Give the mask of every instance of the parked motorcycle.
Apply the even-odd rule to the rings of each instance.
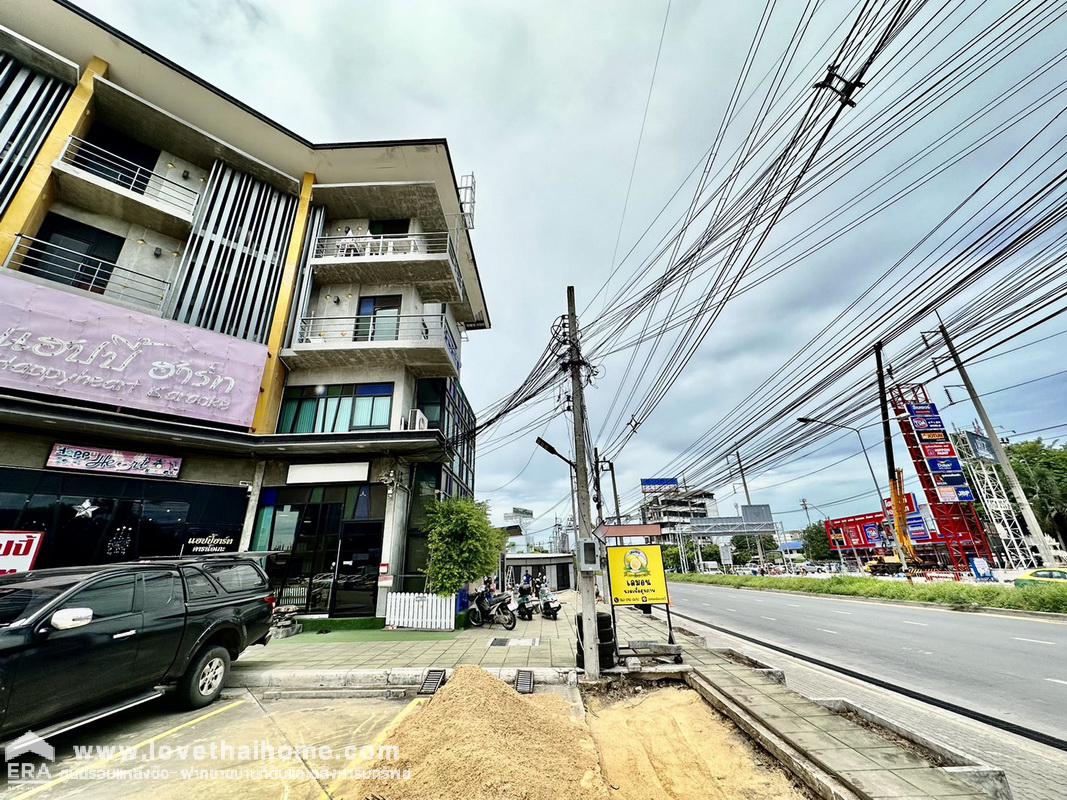
[[[539,610],[543,617],[550,619],[554,621],[558,619],[558,615],[561,609],[561,603],[551,591],[548,587],[547,581],[542,574],[535,583],[538,594]]]
[[[524,584],[519,587],[519,594],[516,612],[519,618],[527,621],[531,621],[535,612],[540,613],[540,605],[539,600],[535,598],[533,589],[529,584]]]
[[[476,593],[468,610],[468,620],[474,627],[480,627],[485,624],[500,623],[507,631],[516,628],[517,620],[515,613],[517,606],[510,594],[504,593],[497,595],[493,594],[489,579],[487,577],[482,589]]]

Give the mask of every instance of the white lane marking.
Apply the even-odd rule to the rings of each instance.
[[[765,601],[761,598],[752,598],[754,602],[763,602]]]
[[[832,613],[836,613],[844,615],[850,615],[853,613],[851,612],[832,609],[831,610]]]
[[[919,622],[907,620],[899,620],[904,624],[908,624],[920,626],[928,626],[928,624],[926,623]]]
[[[788,603],[787,606],[795,608],[799,608],[801,606],[797,604]]]
[[[817,630],[831,634],[837,635],[836,631],[828,629],[821,628],[817,628]]]
[[[1047,645],[1054,645],[1057,643],[1049,641],[1033,639],[1021,637],[1012,637],[1014,640],[1027,642],[1036,643]]]
[[[706,607],[712,607],[713,604],[705,602],[702,602],[701,604]]]
[[[762,619],[773,621],[776,621],[776,618],[771,617],[767,616],[761,616]]]
[[[735,612],[737,610],[733,608],[726,608],[727,611],[731,612]]]
[[[1067,680],[1063,680],[1052,678],[1045,678],[1046,681],[1053,682],[1058,684],[1067,685]]]

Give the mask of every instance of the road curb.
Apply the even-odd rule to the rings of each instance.
[[[807,753],[791,744],[767,726],[763,720],[712,684],[700,670],[696,669],[686,674],[686,683],[693,689],[711,706],[731,720],[738,728],[823,800],[867,800],[855,792],[837,777],[814,762]]]
[[[995,614],[1067,623],[1067,614],[1056,612],[1046,612],[988,607],[974,607],[958,608],[943,604],[919,601],[901,600],[802,591],[783,589],[763,588],[747,586],[728,586],[719,584],[688,581],[672,581],[673,583],[697,586],[708,586],[713,588],[734,589],[764,593],[771,593],[795,596],[803,596],[879,604],[884,605],[924,608],[963,613],[972,613]]]
[[[226,684],[227,688],[242,688],[300,690],[331,690],[340,691],[363,690],[390,690],[417,687],[421,685],[429,668],[397,668],[378,670],[355,669],[325,670],[286,670],[258,669],[251,665],[244,667],[239,663],[234,665]],[[532,672],[536,683],[557,685],[577,683],[576,672],[573,668],[524,668]],[[518,668],[483,667],[485,671],[507,683],[514,683]],[[450,678],[454,672],[454,668],[448,668],[445,675]]]

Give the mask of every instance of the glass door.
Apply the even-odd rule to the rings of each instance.
[[[378,571],[382,556],[383,522],[342,522],[341,534],[337,544],[334,587],[331,616],[374,616],[376,611]]]

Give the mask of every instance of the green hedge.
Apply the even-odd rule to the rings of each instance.
[[[790,577],[774,577],[690,574],[669,574],[670,581],[711,584],[739,588],[788,590],[801,592],[935,603],[961,609],[982,607],[1067,613],[1067,586],[1030,586],[1018,588],[1002,585],[974,584],[949,582],[943,583],[908,583],[902,580],[888,581],[871,578],[836,576],[826,579]]]
[[[314,632],[322,629],[331,630],[367,630],[384,629],[386,619],[374,617],[344,618],[298,618],[305,632]]]

